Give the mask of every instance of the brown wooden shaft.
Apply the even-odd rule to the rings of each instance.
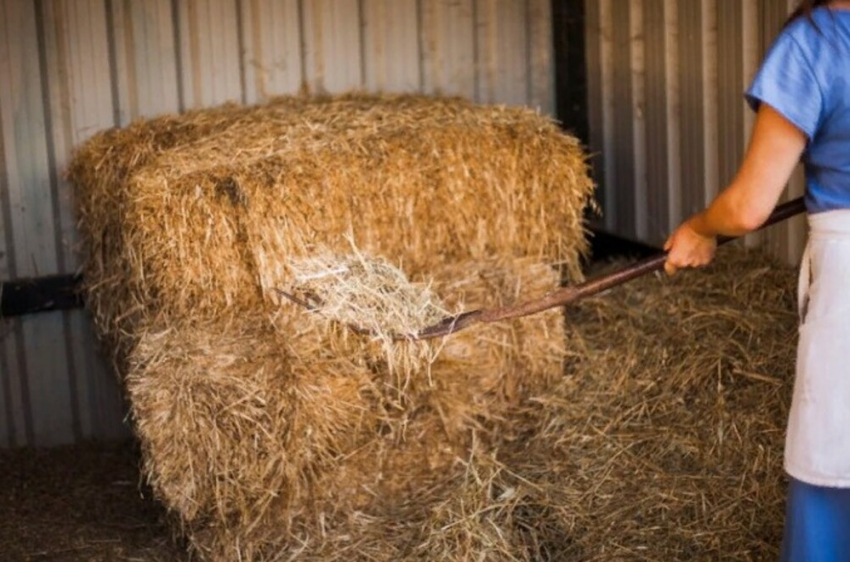
[[[541,298],[502,308],[469,311],[453,317],[447,317],[440,322],[415,334],[400,336],[399,339],[426,339],[449,335],[478,323],[485,323],[525,316],[571,303],[582,298],[591,296],[652,272],[662,269],[667,258],[667,252],[662,252],[619,270],[592,280],[573,286],[562,287],[545,295]],[[800,197],[777,207],[760,229],[773,225],[805,211],[804,199]],[[737,237],[718,237],[718,245],[726,244]]]

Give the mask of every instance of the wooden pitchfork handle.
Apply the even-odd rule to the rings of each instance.
[[[577,285],[559,288],[537,299],[502,308],[473,310],[449,317],[414,334],[401,335],[396,339],[407,339],[420,340],[446,336],[480,323],[487,323],[527,316],[552,308],[569,304],[594,295],[652,272],[662,269],[667,259],[667,252],[662,252],[610,273]],[[805,212],[803,196],[778,206],[759,230]],[[723,245],[737,238],[736,237],[718,237],[718,245]]]

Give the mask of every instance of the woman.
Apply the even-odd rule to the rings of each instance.
[[[796,164],[802,158],[807,178],[806,201],[811,233],[801,268],[799,304],[801,323],[795,383],[785,445],[785,469],[790,478],[782,559],[794,561],[850,561],[850,1],[803,1],[771,49],[745,97],[757,113],[752,139],[737,175],[707,209],[687,220],[673,232],[664,247],[668,252],[666,271],[672,275],[678,268],[703,266],[713,260],[717,235],[742,235],[762,225],[776,204]]]

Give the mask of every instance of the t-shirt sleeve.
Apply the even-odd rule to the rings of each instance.
[[[745,95],[745,99],[753,110],[757,110],[761,103],[766,103],[781,114],[804,133],[809,139],[813,139],[820,125],[824,103],[822,91],[816,75],[806,54],[793,36],[786,32],[780,35],[770,50]]]

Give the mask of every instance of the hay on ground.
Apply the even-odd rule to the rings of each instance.
[[[794,271],[756,255],[721,249],[716,264],[704,272],[682,272],[674,280],[646,278],[570,309],[567,376],[521,404],[504,427],[498,451],[475,436],[464,455],[453,455],[440,477],[417,481],[415,489],[359,512],[325,511],[333,522],[321,536],[311,528],[294,528],[285,549],[276,551],[280,559],[336,561],[367,560],[777,560],[783,518],[782,437],[790,392],[796,322],[793,312]],[[78,448],[56,451],[7,451],[0,455],[0,549],[8,560],[50,556],[72,561],[131,559],[172,561],[188,559],[181,544],[171,545],[158,508],[140,500],[133,450]],[[366,481],[358,490],[370,489],[364,475],[346,471],[360,465],[355,457],[377,451],[366,447],[326,477],[328,483]],[[394,476],[413,464],[399,454],[380,471]],[[268,526],[263,531],[270,541],[280,540],[280,531]],[[229,539],[212,529],[209,545]],[[406,441],[407,455],[426,459]],[[420,425],[427,437],[440,434]]]

